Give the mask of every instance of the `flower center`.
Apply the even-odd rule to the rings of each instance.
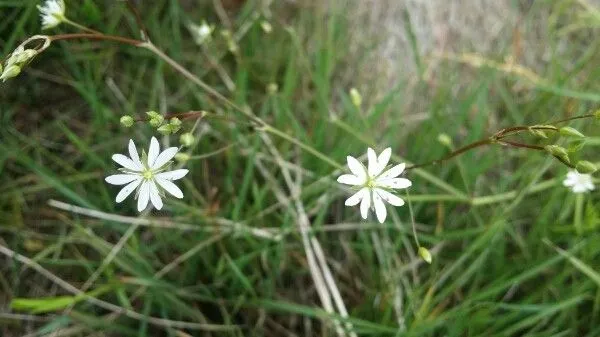
[[[375,180],[370,178],[369,178],[366,183],[366,187],[370,188],[371,189],[375,188],[376,186]]]
[[[149,180],[153,178],[154,173],[150,170],[147,169],[143,171],[142,176],[147,180]]]

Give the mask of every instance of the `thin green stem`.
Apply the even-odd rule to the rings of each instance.
[[[583,211],[584,197],[583,193],[577,193],[575,199],[574,224],[574,225],[577,235],[582,235],[583,231],[582,221],[583,215]]]
[[[410,198],[409,191],[410,190],[406,189],[406,194],[409,211],[410,219],[411,219],[412,231],[413,237],[415,241],[417,247],[421,247],[418,238],[416,230],[416,225],[414,219],[414,215],[412,207],[412,203]]]
[[[64,17],[62,21],[63,22],[77,28],[87,32],[89,33],[96,34],[105,35],[100,32],[85,26],[71,20],[66,17]]]
[[[264,125],[260,130],[269,133],[273,134],[290,142],[296,145],[327,163],[336,168],[342,170],[344,169],[344,167],[324,154],[310,146],[302,142],[279,130],[268,125]]]
[[[211,95],[225,103],[228,106],[240,112],[259,126],[267,124],[246,109],[239,106],[224,96],[204,82],[198,77],[189,71],[158,48],[152,42],[146,42],[138,45],[149,50],[166,62],[185,77],[200,87]]]
[[[482,146],[491,144],[493,140],[486,138],[467,145],[457,150],[452,152],[448,155],[440,159],[431,161],[426,163],[416,164],[406,167],[406,170],[409,170],[421,167],[432,165],[436,165],[446,161],[455,157],[472,149]]]

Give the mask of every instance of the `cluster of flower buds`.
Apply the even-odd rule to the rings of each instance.
[[[26,49],[22,44],[12,53],[10,57],[6,60],[4,69],[0,63],[0,73],[1,71],[0,79],[4,82],[8,79],[15,77],[20,74],[22,68],[32,60],[38,53],[38,51],[34,49]]]
[[[35,35],[26,40],[18,46],[4,62],[4,66],[0,62],[0,79],[4,82],[8,79],[15,77],[20,74],[23,68],[33,60],[35,56],[36,56],[50,46],[51,41],[49,37],[44,35]],[[35,48],[28,48],[27,46],[33,43],[39,43]]]
[[[593,163],[585,160],[575,160],[574,158],[576,153],[582,149],[585,143],[585,135],[576,129],[571,127],[562,127],[557,129],[557,130],[561,136],[575,138],[575,140],[570,141],[568,147],[566,148],[562,146],[554,144],[545,146],[544,149],[550,154],[562,162],[571,167],[575,168],[576,171],[582,174],[591,174],[598,170],[597,166]]]
[[[157,131],[163,135],[168,135],[177,133],[181,128],[181,121],[176,117],[174,117],[169,120],[169,123],[164,124],[158,127]]]

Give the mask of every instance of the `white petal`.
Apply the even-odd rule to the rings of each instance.
[[[121,154],[114,154],[112,157],[113,160],[123,167],[132,171],[140,171],[139,167],[129,158]]]
[[[378,171],[374,174],[376,175],[380,174],[382,170],[386,167],[391,157],[391,149],[392,148],[388,147],[380,154],[377,161],[378,163]]]
[[[157,188],[155,183],[152,181],[149,182],[150,190],[150,200],[154,206],[157,210],[161,210],[163,206],[163,203],[159,194],[158,188]]]
[[[378,193],[373,193],[373,202],[375,210],[376,215],[379,222],[382,223],[385,221],[387,215],[387,211],[384,203],[382,199],[379,195]]]
[[[378,179],[375,184],[379,187],[397,189],[410,187],[412,184],[410,180],[403,178],[395,178],[391,179],[381,180]]]
[[[345,205],[348,206],[354,206],[358,204],[368,193],[368,189],[367,188],[363,188],[354,194],[345,201]]]
[[[364,166],[355,158],[351,156],[347,156],[347,160],[348,166],[354,175],[358,177],[361,181],[365,181],[366,182],[367,177],[367,173],[365,170]]]
[[[177,198],[183,198],[183,194],[182,192],[175,184],[168,180],[160,178],[161,177],[156,177],[155,181],[164,189],[172,195],[176,197]]]
[[[129,154],[132,160],[139,168],[138,170],[142,171],[144,167],[140,160],[139,155],[137,151],[137,149],[133,140],[130,139],[128,148],[129,152]]]
[[[161,153],[158,156],[154,162],[151,167],[153,169],[158,169],[160,168],[168,162],[176,155],[178,151],[178,147],[172,147],[165,150]]]
[[[137,207],[139,212],[142,212],[147,206],[149,201],[150,195],[150,184],[148,181],[144,181],[141,186],[140,189],[138,199],[138,203]]]
[[[112,175],[105,178],[105,181],[110,184],[115,185],[124,185],[133,181],[141,177],[139,175],[127,174],[115,174],[117,175]]]
[[[405,204],[404,200],[397,196],[382,189],[376,189],[375,192],[377,194],[384,200],[390,204],[394,206],[402,206]]]
[[[120,203],[121,202],[127,197],[139,186],[142,181],[142,177],[139,177],[139,178],[122,188],[121,191],[117,194],[116,199],[116,203]]]
[[[360,178],[354,175],[350,174],[345,174],[341,176],[336,180],[340,183],[348,185],[361,185],[365,183],[364,179],[360,179]]]
[[[366,193],[364,193],[360,206],[360,209],[361,215],[363,219],[367,219],[368,215],[368,211],[370,207],[371,203],[371,192],[367,189]]]
[[[391,168],[380,175],[377,179],[378,180],[382,180],[394,178],[400,175],[404,170],[406,166],[406,164],[405,163],[401,163]]]
[[[180,179],[186,175],[189,171],[190,170],[184,169],[177,169],[179,170],[175,170],[156,174],[156,177],[163,178],[161,179],[171,180],[171,181]]]
[[[154,163],[158,156],[160,151],[160,147],[158,141],[155,137],[152,137],[151,140],[148,153],[148,167],[151,168],[154,166]]]
[[[368,164],[368,173],[370,177],[372,177],[376,176],[379,172],[377,172],[377,171],[379,167],[376,153],[375,152],[372,148],[368,148],[367,152]]]

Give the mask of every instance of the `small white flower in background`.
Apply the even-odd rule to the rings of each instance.
[[[43,6],[37,6],[41,17],[42,29],[49,29],[57,26],[65,20],[65,12],[66,8],[64,0],[46,0]]]
[[[196,44],[200,45],[210,38],[214,30],[214,26],[208,25],[204,20],[201,25],[198,25],[191,23],[188,25],[188,29],[189,29]]]
[[[595,188],[591,174],[582,174],[574,170],[572,170],[567,173],[565,180],[563,181],[563,185],[570,188],[574,193],[583,193],[594,190]]]
[[[165,190],[177,198],[183,198],[183,193],[172,181],[180,179],[188,173],[188,169],[179,169],[171,171],[167,171],[170,162],[178,152],[178,147],[170,147],[161,152],[159,144],[156,138],[152,137],[147,155],[143,153],[141,161],[133,140],[129,140],[129,153],[130,157],[120,154],[115,154],[111,157],[115,162],[124,167],[118,170],[124,173],[109,176],[105,178],[105,181],[114,185],[125,185],[116,196],[116,202],[120,203],[135,190],[138,202],[137,206],[140,213],[148,206],[149,200],[158,211],[162,208],[163,204],[158,186]]]
[[[383,200],[394,206],[400,206],[404,205],[404,200],[389,192],[395,189],[409,188],[412,184],[410,180],[398,177],[404,170],[406,165],[403,163],[384,171],[391,157],[391,148],[386,148],[378,157],[373,149],[368,148],[367,156],[368,158],[368,167],[366,168],[355,158],[351,156],[347,156],[347,161],[352,174],[345,174],[336,179],[339,183],[356,186],[361,189],[345,201],[345,206],[354,206],[360,203],[361,216],[366,220],[369,208],[374,208],[376,216],[381,224],[385,221],[387,215],[387,211]]]

